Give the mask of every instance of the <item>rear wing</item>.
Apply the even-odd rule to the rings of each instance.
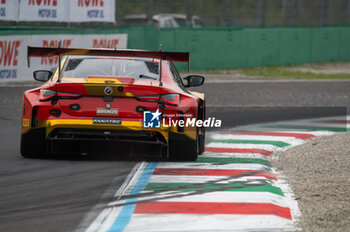
[[[74,55],[81,55],[104,56],[108,56],[131,57],[154,58],[164,60],[178,62],[188,62],[188,70],[189,68],[189,52],[172,52],[152,51],[136,50],[132,50],[124,49],[126,50],[108,49],[90,49],[68,48],[52,48],[34,47],[28,46],[27,54],[28,62],[28,68],[30,65],[30,57],[49,57],[53,56]]]

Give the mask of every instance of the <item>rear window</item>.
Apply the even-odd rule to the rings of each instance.
[[[86,77],[91,75],[98,76],[115,76],[132,77],[135,79],[142,79],[159,80],[159,62],[153,62],[151,58],[146,60],[140,59],[133,60],[110,58],[91,58],[73,57],[69,57],[63,69],[62,76],[66,77],[70,77],[77,78]]]
[[[177,23],[180,27],[184,27],[187,26],[187,23],[186,19],[182,18],[174,18]]]

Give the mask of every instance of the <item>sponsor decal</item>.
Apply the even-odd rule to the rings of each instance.
[[[0,0],[0,18],[1,20],[12,21],[17,21],[19,12],[18,9],[19,1],[17,0]]]
[[[160,115],[162,114],[157,108],[157,111],[144,111],[143,114],[143,127],[146,128],[160,128],[161,126],[161,119]]]
[[[16,79],[17,77],[17,70],[15,69],[3,69],[5,70],[0,70],[0,79]]]
[[[44,39],[42,42],[42,46],[46,48],[57,48],[59,43],[61,42],[61,47],[64,48],[68,48],[71,46],[72,40],[72,39],[54,40],[48,40]],[[54,56],[56,57],[42,57],[41,60],[41,64],[44,65],[48,65],[46,64],[53,65],[57,65],[58,63],[58,56]],[[56,70],[56,67],[55,68]]]
[[[10,69],[12,68],[5,69],[1,69],[2,67],[11,66],[17,68],[18,64],[19,48],[21,44],[21,41],[17,40],[10,40],[6,41],[0,41],[0,79],[16,79],[17,77],[17,69]]]
[[[82,22],[91,21],[110,22],[115,23],[115,0],[0,0],[0,18],[3,20],[18,21],[22,21],[26,22],[31,21],[45,21],[68,22]]]
[[[87,0],[89,1],[83,0],[78,0],[78,7],[95,7],[93,8],[100,7],[104,8],[104,0]],[[91,9],[87,10],[87,17],[90,18],[98,18],[103,19],[105,18],[104,14],[104,10],[94,9]]]
[[[107,86],[106,88],[105,86],[104,93],[107,95],[111,95],[113,92],[113,88],[109,86]]]
[[[5,7],[1,7],[0,10],[0,16],[2,17],[6,17],[6,8]]]
[[[22,126],[25,127],[29,127],[29,119],[22,119]]]
[[[32,80],[32,76],[27,74],[39,69],[55,72],[58,64],[58,56],[50,57],[32,57],[30,60],[30,68],[27,64],[27,45],[42,47],[57,47],[59,42],[61,42],[61,47],[64,48],[76,47],[80,48],[92,48],[95,39],[95,46],[118,47],[118,49],[123,49],[127,47],[127,34],[110,34],[106,35],[104,34],[100,35],[80,34],[69,35],[61,34],[55,34],[51,35],[25,35],[3,36],[0,39],[0,82],[13,81],[23,81]],[[13,2],[7,0],[6,5]],[[12,12],[6,9],[7,14]],[[61,4],[59,0],[57,4]]]
[[[53,20],[63,21],[64,19],[62,12],[64,12],[64,2],[58,2],[58,0],[30,0],[24,1],[22,0],[20,3],[21,7],[20,14],[20,19],[23,20],[27,19],[29,21],[33,21],[50,20],[55,21]],[[60,15],[58,15],[60,10]]]
[[[93,120],[93,124],[112,124],[121,125],[122,121],[121,119],[117,118],[94,118]]]
[[[99,115],[118,115],[118,109],[114,108],[109,108],[111,109],[105,108],[97,108],[97,110],[96,114]]]
[[[29,0],[29,5],[47,6],[57,6],[57,0]]]
[[[119,39],[93,39],[93,48],[116,48],[119,42]]]
[[[19,50],[18,50],[21,44],[21,41],[17,40],[12,40],[8,41],[0,41],[0,52],[1,50],[0,57],[0,66],[17,66],[18,64],[18,58]]]
[[[75,14],[71,14],[70,21],[74,22],[89,21],[96,21],[115,22],[115,1],[113,0],[70,0],[69,2],[70,6],[69,8],[72,13],[74,11]]]
[[[87,13],[87,17],[90,18],[99,18],[103,19],[104,17],[104,11],[102,10],[89,10]]]
[[[0,16],[2,17],[6,17],[6,8],[5,7],[1,7],[0,10]],[[1,4],[3,5],[6,4],[6,0],[1,0],[0,3]]]
[[[40,18],[57,18],[57,10],[55,9],[39,9],[38,16]]]
[[[96,7],[98,6],[103,7],[104,5],[104,0],[78,0],[78,7]]]

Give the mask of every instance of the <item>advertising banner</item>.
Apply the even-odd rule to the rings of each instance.
[[[115,0],[69,0],[69,12],[70,10],[69,21],[72,22],[108,22],[115,23]]]
[[[9,21],[17,21],[18,19],[18,7],[19,2],[16,0],[0,0],[0,20]]]
[[[114,48],[123,49],[127,48],[127,34],[101,34],[73,35],[56,35],[39,35],[17,36],[0,36],[0,82],[17,81],[30,81],[34,79],[32,74],[34,70],[49,70],[54,71],[58,65],[58,57],[44,57],[40,58],[34,57],[31,58],[31,65],[29,69],[27,65],[27,46],[50,47],[57,47],[59,42],[61,42],[61,47],[66,48]]]
[[[52,21],[61,22],[68,21],[69,17],[68,6],[68,1],[64,0],[21,0],[20,3],[19,21]]]
[[[39,21],[60,22],[108,22],[115,23],[115,0],[20,0],[0,0],[0,20],[9,21],[24,21],[29,22],[34,21],[41,22]]]

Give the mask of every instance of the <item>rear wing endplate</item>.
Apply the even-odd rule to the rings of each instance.
[[[28,46],[27,54],[28,62],[28,68],[30,65],[30,57],[49,57],[53,56],[76,55],[81,55],[104,56],[108,56],[131,57],[154,58],[170,61],[177,62],[188,62],[188,70],[189,68],[189,52],[170,52],[154,51],[134,50],[124,49],[126,50],[106,49],[90,49],[68,48],[52,48],[34,47]]]

